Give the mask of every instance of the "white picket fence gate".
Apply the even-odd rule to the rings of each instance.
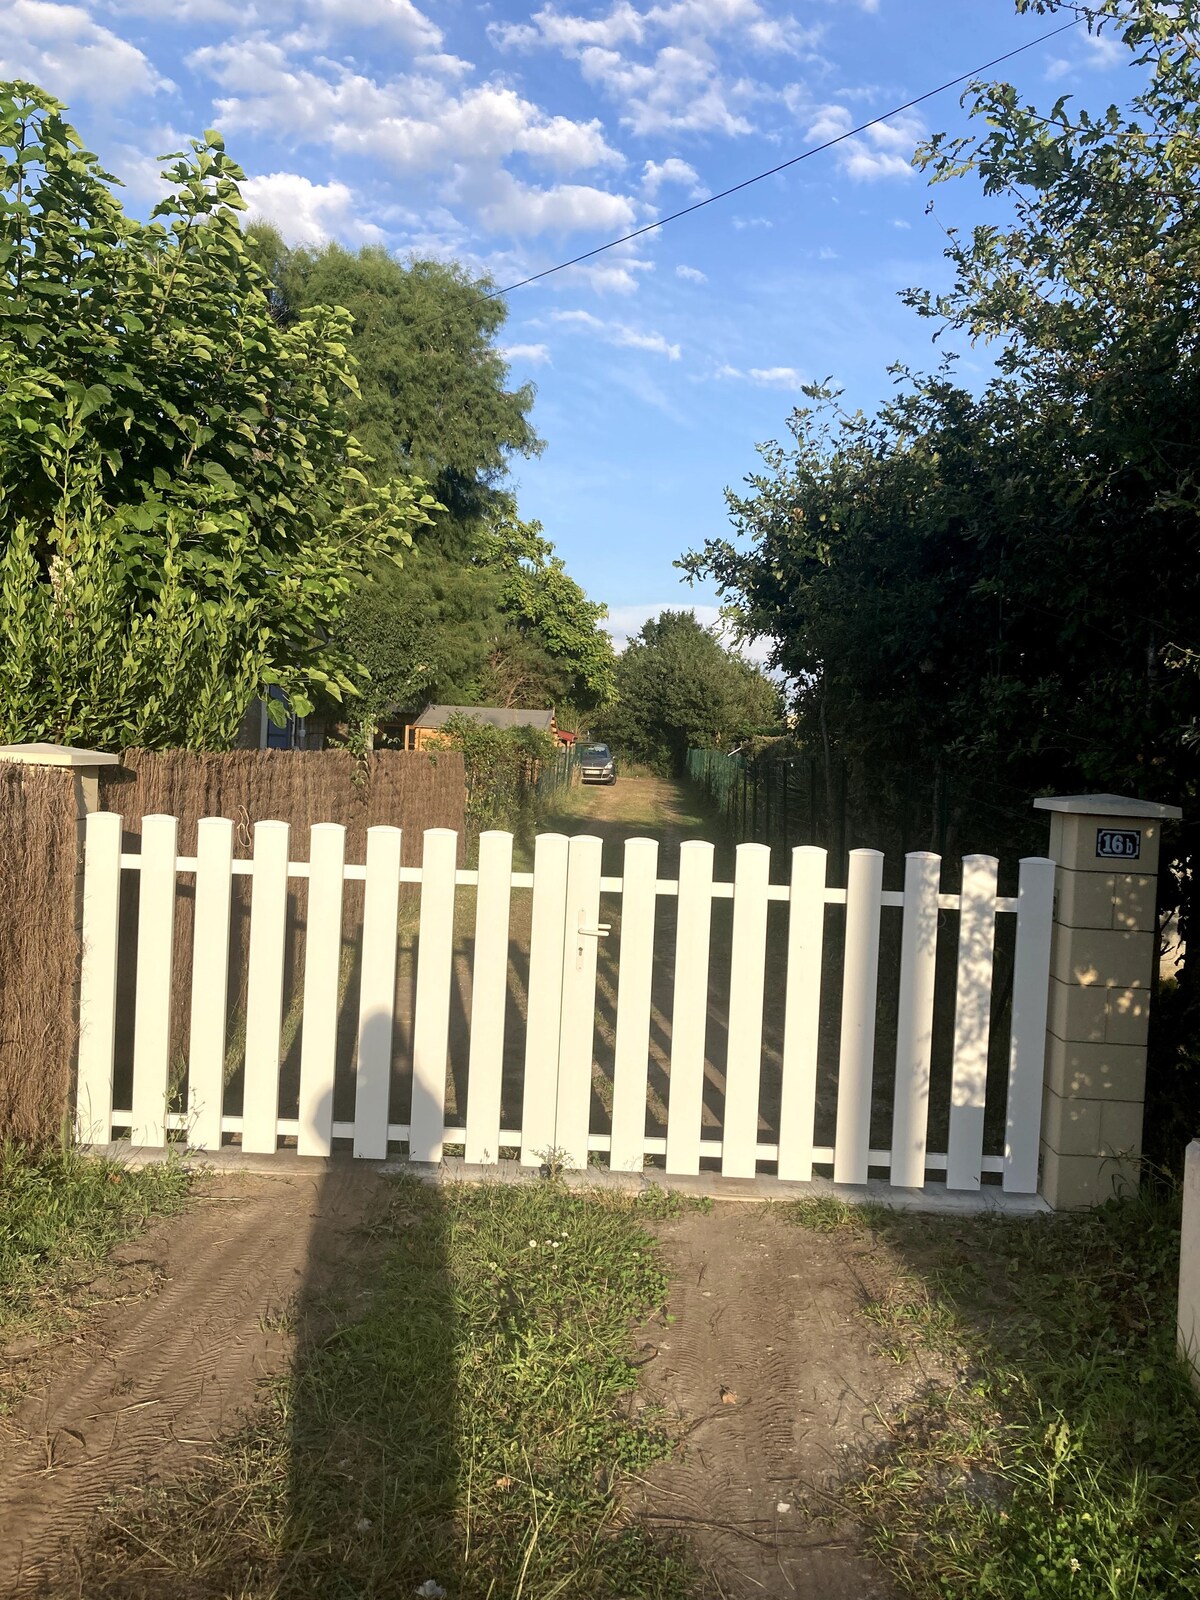
[[[1022,860],[1017,897],[997,897],[997,861],[984,855],[964,858],[961,895],[940,892],[941,858],[924,852],[907,855],[903,891],[883,891],[883,855],[870,849],[850,852],[847,888],[828,887],[824,849],[796,848],[790,885],[770,883],[770,850],[754,843],[738,846],[734,882],[713,882],[714,846],[694,840],[680,846],[678,879],[659,879],[656,841],[628,840],[620,878],[603,876],[600,838],[540,835],[531,874],[512,872],[513,838],[497,831],[481,836],[478,870],[457,870],[457,835],[445,829],[425,832],[421,867],[402,867],[400,829],[370,828],[365,864],[346,864],[342,826],[313,826],[307,860],[293,860],[287,823],[257,822],[251,859],[235,859],[232,822],[202,819],[195,857],[178,856],[176,818],[145,817],[139,853],[122,853],[122,817],[98,812],[87,823],[77,1125],[83,1143],[107,1143],[119,1133],[137,1146],[160,1147],[182,1135],[193,1150],[210,1151],[236,1140],[244,1152],[269,1156],[287,1139],[302,1156],[329,1156],[337,1140],[352,1140],[355,1157],[382,1159],[405,1145],[411,1161],[439,1163],[447,1146],[463,1149],[467,1163],[493,1163],[507,1147],[535,1166],[552,1150],[567,1168],[583,1168],[598,1152],[614,1170],[638,1172],[655,1156],[668,1175],[698,1174],[705,1158],[718,1158],[720,1173],[748,1179],[767,1163],[781,1179],[806,1181],[824,1163],[837,1183],[865,1184],[872,1169],[885,1169],[893,1186],[921,1189],[937,1173],[951,1190],[978,1190],[983,1173],[1000,1173],[1005,1191],[1036,1192],[1055,865],[1044,858]],[[898,907],[902,924],[890,1149],[870,1147],[881,915]],[[948,1149],[927,1149],[937,941],[942,912],[958,913]],[[825,921],[830,906],[844,906],[844,947],[834,1143],[814,1143]],[[997,917],[1016,917],[1003,1155],[983,1153]],[[676,901],[665,1137],[646,1132],[656,908],[667,896]],[[519,892],[531,894],[526,1023],[519,1126],[501,1126],[503,1053],[510,966],[510,908]],[[352,1120],[333,1120],[345,883],[364,879]],[[456,887],[476,890],[465,1117],[446,1125]],[[392,1121],[399,896],[402,883],[421,885],[408,1121]],[[714,902],[733,899],[720,1138],[703,1128],[709,1007],[710,934]],[[308,885],[297,1116],[280,1116],[281,1045],[289,893],[300,879]],[[772,1137],[763,1139],[759,1103],[770,903],[787,904],[782,1067]],[[252,879],[241,1113],[225,1111],[232,883],[245,874]],[[593,1129],[598,943],[606,934],[602,904],[620,916],[619,968],[607,1131]],[[114,1105],[122,873],[139,873],[131,1103]],[[195,899],[184,1105],[172,1112],[172,971],[177,885],[185,881]]]

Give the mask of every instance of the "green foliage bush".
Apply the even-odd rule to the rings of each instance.
[[[481,831],[499,829],[526,836],[537,820],[536,780],[540,766],[566,758],[555,737],[532,727],[499,728],[461,712],[449,718],[443,731],[448,745],[462,753],[466,770],[468,832],[473,845]]]
[[[371,560],[398,552],[435,502],[410,481],[370,486],[345,408],[355,388],[345,312],[314,306],[285,328],[272,316],[267,279],[248,251],[239,224],[241,172],[212,131],[166,162],[171,191],[145,224],[125,216],[108,175],[64,118],[62,104],[27,82],[0,84],[0,369],[0,632],[6,660],[0,679],[0,741],[59,739],[95,745],[229,745],[248,701],[277,684],[302,714],[318,692],[338,698],[355,692],[356,664],[331,641],[355,580]]]

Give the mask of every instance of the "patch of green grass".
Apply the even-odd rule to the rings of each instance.
[[[881,1223],[890,1215],[886,1208],[871,1203],[853,1204],[831,1195],[815,1195],[811,1197],[785,1203],[781,1208],[788,1220],[807,1230],[820,1233],[844,1231],[860,1234]]]
[[[667,1284],[654,1239],[639,1221],[659,1205],[640,1196],[570,1191],[555,1183],[434,1188],[401,1176],[381,1186],[381,1207],[345,1267],[337,1291],[302,1303],[295,1370],[270,1388],[260,1411],[237,1437],[219,1446],[200,1475],[116,1510],[91,1541],[80,1580],[88,1596],[254,1596],[254,1600],[447,1594],[453,1600],[547,1600],[558,1597],[682,1600],[698,1590],[683,1549],[651,1539],[624,1511],[623,1478],[669,1453],[674,1443],[661,1418],[637,1407],[632,1322],[663,1309]]]
[[[120,1241],[143,1227],[153,1216],[177,1211],[184,1201],[191,1178],[178,1162],[166,1162],[135,1169],[67,1147],[35,1155],[13,1144],[0,1145],[0,1344],[32,1332],[51,1331],[61,1324],[65,1296]]]
[[[1092,1213],[1030,1219],[886,1217],[872,1226],[904,1264],[889,1292],[863,1309],[885,1331],[892,1358],[902,1345],[936,1352],[959,1377],[931,1389],[893,1423],[893,1446],[845,1489],[848,1500],[871,1529],[878,1547],[914,1595],[998,1599],[1179,1600],[1200,1595],[1200,1404],[1173,1346],[1179,1249],[1178,1201],[1171,1196],[1112,1202]]]

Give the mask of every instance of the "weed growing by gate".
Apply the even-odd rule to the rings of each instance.
[[[1083,1600],[1180,1600],[1200,1593],[1200,1406],[1173,1348],[1179,1246],[1178,1201],[1163,1196],[1117,1201],[1093,1213],[1029,1219],[872,1216],[869,1230],[899,1254],[905,1269],[886,1295],[863,1306],[880,1329],[880,1349],[895,1360],[933,1349],[961,1376],[951,1388],[932,1388],[904,1414],[892,1419],[893,1447],[844,1489],[848,1503],[868,1524],[879,1550],[913,1593],[923,1597],[972,1595],[980,1600]]]
[[[379,1209],[336,1288],[300,1307],[296,1368],[272,1387],[258,1416],[238,1436],[221,1444],[200,1476],[116,1510],[83,1556],[82,1588],[91,1597],[243,1595],[259,1600],[445,1593],[449,1600],[606,1600],[685,1600],[699,1590],[682,1552],[630,1524],[623,1510],[622,1477],[669,1453],[673,1442],[659,1417],[636,1409],[631,1321],[663,1309],[667,1282],[636,1197],[574,1193],[555,1183],[435,1188],[404,1176],[381,1185]]]

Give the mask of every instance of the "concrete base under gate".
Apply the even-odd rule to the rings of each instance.
[[[1017,1217],[1054,1213],[1042,1196],[1007,1194],[997,1185],[984,1186],[978,1192],[948,1191],[939,1186],[918,1190],[894,1188],[885,1180],[873,1180],[864,1185],[843,1185],[818,1177],[806,1183],[762,1176],[751,1179],[725,1177],[717,1173],[671,1176],[651,1168],[640,1174],[592,1168],[560,1173],[561,1181],[571,1188],[611,1188],[634,1191],[655,1187],[715,1201],[763,1204],[830,1198],[850,1204],[874,1204],[904,1211],[934,1214],[970,1214],[993,1213]],[[352,1167],[386,1174],[408,1172],[426,1182],[523,1183],[544,1181],[543,1171],[506,1159],[490,1165],[469,1165],[459,1157],[448,1157],[440,1164],[412,1163],[397,1158],[378,1162],[356,1161],[348,1154],[328,1158],[302,1157],[285,1150],[272,1155],[250,1155],[232,1147],[219,1152],[136,1147],[117,1141],[105,1146],[92,1146],[93,1153],[137,1166],[176,1157],[201,1170],[286,1177]]]

